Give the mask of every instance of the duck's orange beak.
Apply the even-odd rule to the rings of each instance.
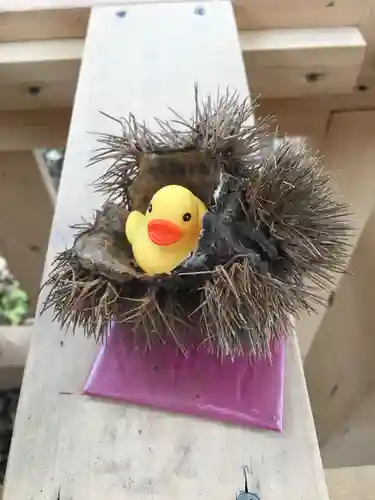
[[[148,222],[148,233],[149,237],[153,243],[159,246],[167,246],[175,243],[179,241],[182,237],[183,233],[180,227],[174,223],[165,219],[154,219]]]

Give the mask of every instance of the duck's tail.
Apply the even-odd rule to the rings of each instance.
[[[133,245],[134,239],[139,232],[143,224],[145,224],[145,220],[144,215],[140,212],[136,211],[132,211],[129,215],[126,221],[125,226],[125,233],[128,240],[131,245]]]

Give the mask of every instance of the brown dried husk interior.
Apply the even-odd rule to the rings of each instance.
[[[108,196],[108,201],[96,214],[94,222],[80,226],[72,248],[58,255],[45,285],[49,288],[45,309],[52,308],[55,318],[64,326],[74,328],[83,327],[85,334],[99,340],[103,338],[111,321],[131,323],[136,341],[151,346],[154,341],[174,340],[183,350],[186,346],[185,325],[191,323],[199,327],[202,341],[220,356],[248,353],[258,356],[269,356],[272,343],[292,330],[291,318],[303,309],[312,311],[320,299],[317,290],[330,288],[334,273],[345,271],[347,256],[347,238],[351,230],[348,207],[337,198],[319,159],[313,156],[303,143],[296,145],[286,140],[266,158],[259,157],[260,146],[267,140],[267,121],[251,126],[245,124],[254,112],[248,102],[240,102],[237,96],[227,94],[214,102],[210,98],[202,104],[198,99],[194,116],[189,122],[178,117],[179,124],[183,123],[186,129],[184,133],[174,130],[173,124],[159,121],[160,131],[157,135],[135,121],[134,117],[120,121],[124,134],[118,137],[102,135],[99,140],[105,146],[98,151],[92,162],[111,159],[113,164],[98,181],[97,188]],[[206,249],[204,233],[196,256],[207,256],[203,268],[199,259],[186,266],[181,266],[169,275],[147,276],[136,266],[130,246],[126,241],[124,230],[128,209],[145,210],[153,194],[162,186],[175,183],[184,185],[202,199],[218,219],[217,228],[223,222],[235,242],[228,253],[228,238],[218,234]],[[224,175],[230,181],[236,178],[237,219],[241,225],[241,237],[236,233],[235,224],[228,225],[226,195],[222,195],[220,202],[213,195]],[[262,239],[253,236],[258,231]]]
[[[55,318],[64,326],[73,328],[82,327],[87,336],[92,336],[98,341],[104,337],[111,321],[131,322],[138,341],[150,346],[160,332],[164,332],[176,341],[183,351],[185,347],[179,331],[182,325],[187,325],[183,312],[194,303],[198,304],[200,299],[185,301],[181,300],[181,278],[178,274],[166,275],[154,277],[145,275],[138,267],[134,260],[131,247],[124,237],[124,227],[128,211],[113,203],[107,203],[102,210],[97,211],[94,222],[75,226],[78,231],[72,248],[61,252],[55,259],[53,267],[44,286],[49,289],[43,310],[53,307]],[[200,291],[196,290],[196,296],[200,295]]]

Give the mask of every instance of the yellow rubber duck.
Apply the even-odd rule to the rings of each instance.
[[[157,191],[152,198],[145,215],[138,211],[133,211],[129,214],[125,226],[126,236],[132,247],[134,257],[139,267],[147,274],[152,275],[169,273],[183,261],[197,246],[202,226],[202,219],[207,209],[202,201],[186,188],[178,185],[168,185]]]

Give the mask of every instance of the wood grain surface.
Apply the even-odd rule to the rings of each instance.
[[[0,253],[7,261],[12,272],[28,295],[30,303],[30,312],[34,313],[38,299],[39,291],[53,214],[53,205],[46,189],[36,161],[32,151],[0,151]],[[19,130],[20,134],[25,136],[24,131]],[[33,127],[29,127],[31,132]],[[2,129],[0,125],[0,134]]]
[[[320,444],[322,448],[334,433],[341,429],[345,421],[360,402],[364,394],[375,381],[373,354],[375,346],[373,331],[374,318],[370,315],[373,308],[373,258],[374,239],[375,207],[374,193],[375,187],[374,154],[375,111],[342,112],[332,114],[324,147],[326,164],[340,193],[351,206],[355,230],[351,236],[350,243],[352,252],[347,274],[343,276],[337,275],[335,283],[337,292],[334,305],[326,311],[324,307],[317,308],[318,314],[311,316],[309,321],[302,321],[298,327],[300,335],[306,334],[305,345],[312,344],[305,359],[304,368]]]

